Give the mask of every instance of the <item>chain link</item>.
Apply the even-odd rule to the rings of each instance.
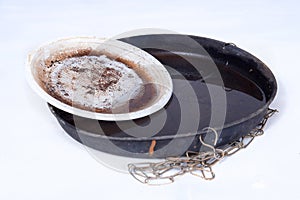
[[[204,142],[201,134],[199,138],[200,143],[210,149],[209,151],[199,152],[187,151],[184,157],[167,157],[164,161],[155,163],[154,162],[136,163],[132,163],[128,165],[128,170],[131,175],[137,180],[142,183],[150,185],[160,185],[164,184],[173,183],[176,177],[189,173],[195,176],[202,178],[206,180],[211,180],[215,178],[215,175],[211,167],[221,160],[225,158],[233,155],[242,149],[246,148],[255,138],[264,134],[263,128],[265,127],[266,123],[271,116],[279,111],[268,108],[267,112],[264,117],[262,121],[247,135],[242,137],[238,140],[231,143],[222,148],[215,148],[216,144],[218,140],[218,133],[212,128],[206,128],[207,133],[214,133],[215,137],[214,142],[212,145]]]

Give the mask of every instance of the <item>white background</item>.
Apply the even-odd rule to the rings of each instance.
[[[300,174],[299,93],[299,71],[300,4],[296,1],[257,0],[247,1],[176,1],[132,1],[56,0],[52,1],[16,0],[0,0],[0,87],[1,95],[0,114],[1,124],[0,157],[0,200],[13,199],[31,200],[50,199],[152,199],[252,199],[300,199],[300,191],[299,186]],[[189,175],[179,178],[174,184],[158,187],[151,187],[140,184],[127,174],[119,173],[98,163],[83,147],[65,134],[49,111],[44,101],[35,94],[26,83],[24,72],[26,55],[40,44],[63,37],[87,35],[109,37],[138,28],[159,28],[172,30],[177,32],[204,36],[228,42],[232,42],[255,55],[267,64],[276,76],[279,87],[277,97],[270,107],[279,109],[280,113],[273,117],[268,124],[265,135],[256,140],[247,149],[215,166],[216,179],[212,181],[205,181]]]

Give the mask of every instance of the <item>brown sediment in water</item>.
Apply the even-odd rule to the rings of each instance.
[[[91,49],[78,49],[76,50],[72,50],[61,52],[57,54],[49,56],[44,63],[45,66],[42,72],[41,80],[44,86],[44,90],[53,97],[69,105],[80,109],[100,113],[112,113],[116,114],[137,111],[144,108],[152,102],[157,94],[157,90],[155,85],[152,82],[146,71],[141,69],[138,65],[131,61],[118,57],[114,57],[101,52],[92,51]],[[63,68],[55,74],[58,79],[62,79],[66,82],[70,81],[70,83],[75,82],[79,72],[82,76],[86,73],[90,73],[92,79],[90,84],[85,85],[86,93],[85,95],[93,95],[98,92],[117,93],[120,88],[115,87],[124,74],[117,70],[114,66],[110,67],[105,67],[99,71],[99,65],[91,69],[87,65],[86,68],[89,69],[85,72],[86,69],[76,66],[77,67],[63,66],[64,62],[68,63],[70,60],[83,59],[87,59],[89,62],[99,56],[105,56],[112,61],[121,63],[131,70],[133,70],[142,81],[142,85],[138,92],[134,97],[129,99],[128,103],[124,105],[124,108],[121,106],[116,109],[112,108],[115,105],[111,105],[104,107],[93,107],[84,105],[86,102],[81,104],[73,101],[72,100],[69,93],[64,90],[63,85],[59,80],[55,81],[51,80],[51,74],[59,64],[65,68]],[[64,79],[66,74],[70,75],[68,80]],[[128,77],[125,81],[132,81]],[[72,73],[77,74],[77,76],[72,76]],[[77,89],[72,86],[75,91]],[[72,87],[69,84],[68,87]],[[60,89],[58,93],[58,88]],[[130,82],[123,82],[126,83]]]

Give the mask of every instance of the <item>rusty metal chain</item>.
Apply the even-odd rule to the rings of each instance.
[[[202,145],[203,145],[210,149],[209,151],[197,152],[187,151],[184,157],[167,157],[164,161],[155,163],[154,162],[136,163],[132,163],[128,165],[128,170],[131,175],[137,180],[142,183],[150,185],[159,185],[166,184],[174,182],[175,178],[184,174],[189,173],[193,175],[197,176],[206,180],[211,180],[215,178],[215,175],[212,169],[212,166],[219,162],[219,161],[236,153],[242,149],[246,148],[255,138],[264,134],[263,128],[268,120],[278,110],[275,110],[268,108],[267,112],[264,117],[262,121],[247,135],[242,137],[238,140],[231,143],[222,148],[214,148],[218,140],[218,133],[212,128],[207,128],[208,133],[212,133],[215,135],[214,144],[208,144],[203,141],[202,135],[199,136],[199,139]]]

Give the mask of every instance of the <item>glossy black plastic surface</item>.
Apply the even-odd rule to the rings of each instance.
[[[226,94],[226,114],[224,128],[219,130],[220,136],[216,146],[221,146],[233,141],[248,133],[252,129],[261,121],[269,105],[274,98],[277,90],[276,81],[270,70],[257,58],[233,45],[210,39],[194,36],[188,36],[203,47],[206,53],[190,48],[185,42],[187,35],[145,35],[121,39],[123,41],[141,48],[152,55],[165,65],[172,77],[174,88],[174,94],[165,108],[167,118],[162,126],[159,120],[163,113],[155,113],[150,116],[132,121],[113,122],[93,120],[72,115],[49,105],[50,109],[66,132],[72,137],[85,145],[101,151],[123,156],[148,158],[174,156],[181,156],[186,150],[199,151],[201,144],[198,138],[200,134],[205,134],[204,128],[210,125],[212,109],[211,97],[207,85],[208,84],[218,87]],[[188,126],[179,127],[182,120],[182,114],[181,105],[187,105],[195,102],[199,105],[200,115],[196,129]],[[190,61],[198,63],[206,63],[208,55],[212,59],[222,77],[224,85],[219,85],[214,74],[208,77],[203,77],[193,66]],[[195,93],[196,98],[192,98],[184,92],[189,85]],[[191,109],[188,116],[184,115],[187,121],[193,121],[194,112],[199,112]],[[153,140],[157,141],[154,154],[149,154],[149,149]],[[140,136],[129,134],[132,132],[141,132]],[[176,51],[169,51],[165,49],[176,48]],[[149,124],[153,125],[146,129]],[[160,130],[155,129],[161,126]],[[153,48],[157,46],[161,48]],[[204,64],[204,68],[208,66]]]

